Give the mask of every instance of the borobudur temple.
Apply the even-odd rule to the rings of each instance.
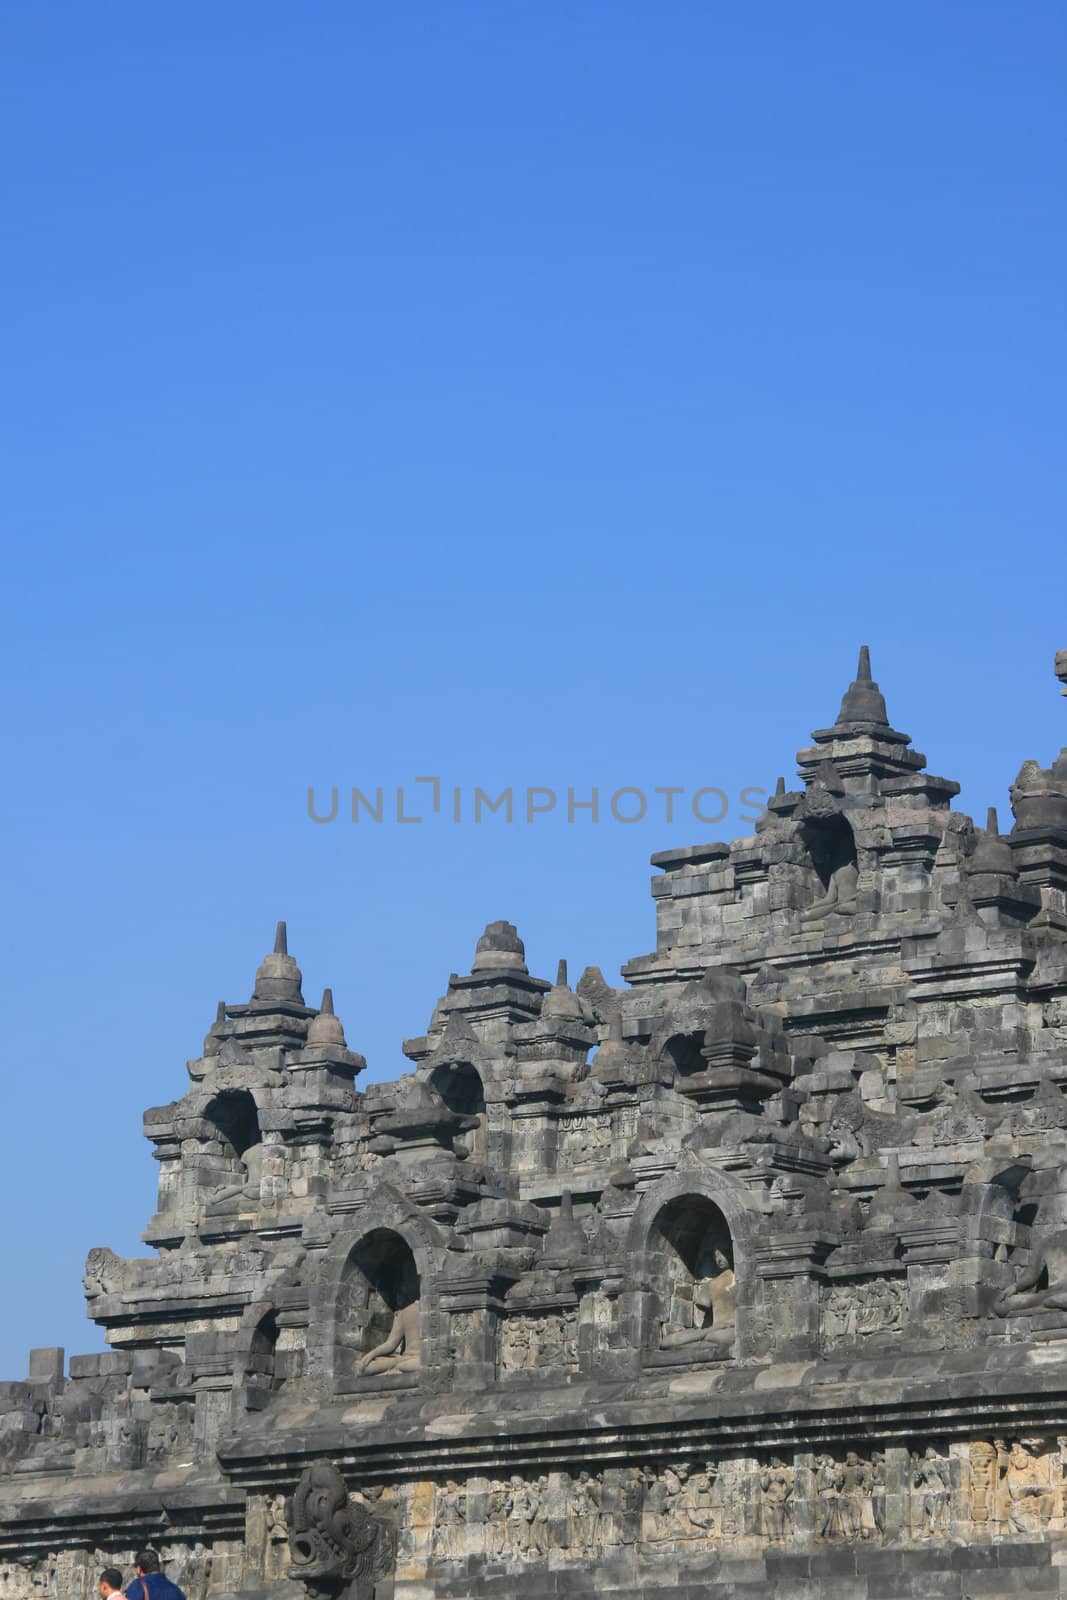
[[[0,1385],[0,1588],[6,1600],[93,1600],[100,1569],[152,1544],[191,1600],[511,1600],[558,1595],[796,1600],[1067,1595],[1067,749],[1047,768],[1027,759],[1011,788],[1014,827],[975,826],[889,717],[865,650],[837,717],[798,757],[798,787],[780,782],[752,836],[654,855],[657,949],[628,963],[616,988],[592,967],[571,987],[563,962],[554,982],[531,975],[516,927],[493,921],[406,1051],[414,1071],[366,1089],[329,994],[310,1007],[282,924],[246,1003],[220,1005],[182,1097],[145,1114],[160,1181],[143,1260],[92,1249],[84,1280],[89,1315],[107,1337],[107,1354],[32,1351],[27,1379]]]

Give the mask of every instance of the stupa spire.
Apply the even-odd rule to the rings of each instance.
[[[309,1046],[329,1044],[345,1048],[346,1043],[342,1025],[335,1013],[331,987],[326,987],[323,992],[322,1001],[318,1012],[309,1024],[307,1042]]]
[[[860,647],[856,676],[844,695],[835,725],[837,729],[863,724],[870,724],[888,728],[889,724],[885,700],[872,676],[869,647],[865,644]]]
[[[303,997],[301,991],[302,976],[295,960],[288,952],[286,922],[281,920],[277,923],[273,950],[264,959],[257,971],[252,1001],[261,1007],[277,1003],[285,1003],[303,1006]]]

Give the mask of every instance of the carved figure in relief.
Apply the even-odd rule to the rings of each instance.
[[[761,1525],[764,1536],[771,1542],[780,1542],[792,1536],[794,1529],[794,1519],[792,1501],[795,1489],[795,1472],[776,1456],[761,1471],[759,1480],[761,1492]]]
[[[533,1532],[533,1525],[539,1509],[540,1498],[533,1486],[518,1475],[513,1475],[510,1481],[507,1508],[507,1542],[513,1552],[524,1557],[537,1553]]]
[[[446,1561],[457,1561],[463,1559],[465,1540],[466,1496],[457,1483],[449,1478],[444,1486],[438,1489],[435,1511],[435,1530],[439,1555]]]
[[[846,1538],[869,1538],[873,1530],[873,1516],[870,1509],[872,1478],[870,1466],[859,1458],[856,1452],[848,1451],[841,1473],[840,1498],[842,1532]]]
[[[285,1518],[285,1501],[283,1496],[275,1496],[267,1501],[265,1509],[265,1530],[268,1557],[276,1561],[280,1560],[284,1553],[283,1548],[288,1540],[288,1531]]]
[[[843,1342],[901,1328],[904,1324],[907,1310],[907,1288],[901,1280],[874,1278],[860,1283],[835,1285],[830,1291],[826,1304],[826,1335],[831,1342]]]
[[[504,1324],[501,1341],[501,1365],[506,1370],[522,1370],[530,1365],[531,1344],[529,1322],[524,1318],[512,1316]]]
[[[665,1481],[654,1469],[646,1468],[643,1475],[645,1486],[643,1523],[646,1538],[654,1541],[667,1537],[669,1530],[669,1518],[670,1500]]]
[[[531,1542],[533,1551],[539,1555],[544,1555],[548,1548],[548,1532],[547,1523],[549,1508],[549,1495],[550,1481],[547,1476],[542,1475],[537,1478],[534,1491],[536,1499],[536,1509],[531,1528]]]
[[[587,1471],[581,1471],[571,1490],[569,1512],[569,1547],[574,1551],[583,1555],[592,1555],[601,1545],[600,1529],[600,1496],[598,1486]]]
[[[870,1504],[874,1527],[879,1534],[885,1534],[886,1487],[886,1460],[884,1452],[874,1451],[871,1458],[871,1487]]]
[[[1050,1475],[1049,1462],[1038,1455],[1039,1441],[1021,1439],[1013,1444],[1008,1454],[1004,1473],[1009,1502],[1009,1530],[1015,1533],[1039,1531],[1046,1526],[1055,1509],[1055,1495]]]
[[[917,1498],[921,1513],[921,1536],[925,1538],[942,1538],[948,1536],[951,1498],[951,1484],[948,1461],[939,1456],[934,1447],[928,1446],[922,1456],[914,1456],[912,1462],[912,1486],[917,1492]]]
[[[661,1472],[649,1467],[645,1471],[645,1515],[646,1537],[652,1541],[658,1541],[674,1538],[676,1531],[676,1511],[683,1484],[683,1478],[679,1472],[667,1467]]]
[[[551,1315],[531,1317],[513,1315],[505,1321],[501,1337],[501,1366],[504,1371],[539,1369],[544,1366],[574,1365],[577,1359],[576,1340],[576,1315],[573,1311],[560,1317]]]
[[[488,1490],[485,1530],[484,1534],[486,1555],[492,1558],[502,1557],[505,1545],[505,1526],[508,1504],[508,1487],[502,1480],[492,1480]]]
[[[397,1373],[417,1370],[421,1363],[420,1307],[417,1299],[396,1311],[389,1334],[385,1340],[362,1356],[356,1364],[356,1373],[370,1375],[393,1372]]]
[[[829,1540],[840,1535],[842,1530],[840,1507],[840,1490],[842,1481],[840,1471],[832,1457],[824,1454],[815,1458],[813,1478],[817,1510],[817,1535],[820,1539]]]
[[[719,1508],[715,1502],[715,1488],[718,1474],[714,1462],[708,1462],[704,1472],[690,1472],[684,1480],[679,1496],[679,1513],[684,1519],[683,1537],[709,1539],[715,1535],[719,1518]]]

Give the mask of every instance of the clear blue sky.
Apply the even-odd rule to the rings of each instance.
[[[792,754],[832,717],[865,640],[892,714],[976,814],[999,802],[1024,756],[1048,760],[1067,738],[1050,659],[1064,645],[1065,13],[1061,4],[628,3],[196,4],[7,7],[0,64],[4,185],[2,450],[5,725],[3,1212],[6,1222],[0,1376],[22,1375],[30,1344],[97,1349],[79,1284],[89,1246],[139,1253],[156,1175],[139,1127],[143,1108],[179,1097],[219,996],[241,1001],[283,915],[312,999],[330,982],[351,1042],[387,1077],[489,918],[515,919],[539,974],[596,961],[608,974],[655,943],[647,854],[671,844],[742,833],[737,790],[792,773]],[[307,785],[388,789],[431,772],[460,787],[720,785],[735,801],[724,823],[517,823],[314,826],[304,811]]]

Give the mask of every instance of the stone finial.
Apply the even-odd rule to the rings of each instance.
[[[623,1035],[623,1021],[621,1011],[614,1011],[609,1018],[607,1036],[600,1044],[591,1060],[591,1071],[600,1078],[625,1077],[630,1058],[630,1052]]]
[[[903,1187],[900,1176],[899,1157],[896,1151],[891,1151],[886,1155],[884,1184],[872,1195],[868,1216],[868,1226],[875,1226],[892,1221],[902,1208],[909,1208],[917,1203],[915,1197]]]
[[[1013,852],[1008,840],[1000,835],[997,807],[988,807],[986,829],[978,832],[975,849],[965,864],[969,875],[988,874],[1011,877],[1016,876],[1017,866]]]
[[[217,1003],[216,1017],[205,1038],[203,1051],[204,1057],[210,1057],[218,1054],[220,1047],[220,1033],[226,1022],[227,1005],[223,999]]]
[[[269,1005],[273,1003],[292,1003],[302,1006],[304,1002],[301,990],[302,975],[293,957],[288,954],[286,922],[280,920],[277,924],[273,951],[265,957],[257,972],[252,998],[254,1003]]]
[[[1016,831],[1049,827],[1060,829],[1067,828],[1067,751],[1064,751],[1050,769],[1042,769],[1035,760],[1024,761],[1010,791],[1012,809],[1016,822]]]
[[[545,1257],[571,1261],[585,1253],[588,1247],[588,1240],[581,1226],[575,1218],[573,1210],[573,1197],[570,1190],[565,1189],[561,1193],[559,1211],[553,1218],[543,1242],[543,1250]]]
[[[786,790],[785,777],[780,775],[777,779],[774,793],[775,797],[784,797]]]
[[[307,1038],[307,1045],[335,1045],[346,1049],[346,1042],[342,1024],[335,1014],[333,1002],[332,989],[326,987],[323,992],[322,1002],[319,1011],[309,1024]]]
[[[525,975],[528,971],[525,958],[525,947],[514,925],[502,919],[488,924],[478,941],[472,972],[477,975],[492,972],[520,972]]]
[[[860,724],[873,724],[883,727],[889,726],[886,704],[876,682],[872,680],[869,647],[863,644],[860,648],[856,677],[844,695],[835,726],[839,728]]]
[[[1067,685],[1067,649],[1057,651],[1055,659],[1055,672],[1057,677],[1063,684]],[[1063,691],[1063,695],[1067,695],[1067,686]]]
[[[567,1018],[579,1021],[583,1020],[582,1006],[578,996],[569,988],[567,961],[562,958],[558,964],[556,982],[546,995],[542,1005],[542,1018]]]

